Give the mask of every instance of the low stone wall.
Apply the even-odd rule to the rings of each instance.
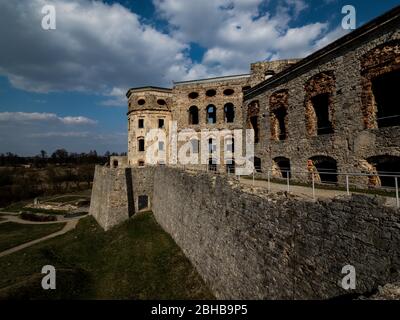
[[[400,264],[400,212],[383,206],[378,197],[354,195],[350,198],[346,197],[314,202],[283,194],[268,194],[264,191],[244,187],[223,177],[201,174],[190,174],[174,168],[156,168],[154,176],[154,197],[152,207],[157,221],[176,241],[218,298],[227,299],[301,299],[330,298],[348,294],[365,294],[387,283],[397,281]],[[345,291],[340,285],[344,275],[340,272],[345,265],[353,265],[356,271],[357,287],[352,292]]]

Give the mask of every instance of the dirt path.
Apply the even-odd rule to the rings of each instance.
[[[36,222],[26,221],[21,219],[17,217],[9,216],[4,216],[4,218],[8,220],[2,222],[2,223],[9,222],[13,222],[23,224],[47,224],[62,223],[66,223],[63,229],[43,237],[17,246],[6,250],[0,253],[0,258],[7,255],[11,254],[41,242],[51,239],[64,234],[76,228],[77,225],[81,217],[75,219],[71,219],[67,221],[47,222]]]

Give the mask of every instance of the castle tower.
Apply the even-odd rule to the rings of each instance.
[[[168,160],[168,149],[169,123],[171,120],[172,94],[171,89],[152,87],[144,87],[140,88],[132,88],[127,92],[128,104],[128,165],[134,167],[139,167],[151,164],[165,164]],[[160,139],[157,135],[150,139],[148,139],[152,129],[161,129],[165,134],[166,140]],[[145,155],[149,153],[154,154],[156,163],[150,163]]]

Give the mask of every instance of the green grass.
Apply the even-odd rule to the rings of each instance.
[[[21,211],[29,212],[34,213],[38,213],[59,215],[64,215],[68,213],[68,211],[62,210],[56,210],[46,209],[34,208],[26,207],[28,208],[23,208]]]
[[[60,230],[64,227],[65,223],[53,224],[35,225],[12,223],[14,222],[9,222],[0,224],[0,252],[27,242],[40,238],[52,233],[56,232]]]
[[[87,217],[82,219],[75,230],[49,241],[0,259],[0,269],[2,273],[0,280],[0,298],[26,299],[30,298],[43,299],[213,299],[213,296],[191,264],[169,235],[162,230],[151,213],[143,213],[106,233],[102,231],[92,217]],[[55,266],[57,270],[57,291],[45,291],[40,289],[40,271],[43,266],[49,264]]]
[[[14,203],[8,206],[3,209],[4,212],[17,212],[22,211],[25,206],[33,203],[33,199],[32,201],[23,201]]]

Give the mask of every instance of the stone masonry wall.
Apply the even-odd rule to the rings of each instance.
[[[107,231],[123,222],[127,220],[138,211],[138,197],[141,195],[147,195],[149,198],[149,207],[144,210],[150,210],[153,197],[153,180],[154,170],[152,167],[140,168],[112,168],[96,166],[89,214],[93,216],[102,228]]]
[[[340,272],[345,265],[354,265],[357,273],[357,287],[353,294],[361,294],[369,292],[381,285],[396,281],[400,267],[400,212],[384,206],[377,197],[355,195],[351,198],[342,198],[313,202],[283,194],[268,194],[263,191],[244,187],[223,177],[204,174],[192,174],[172,168],[157,168],[154,177],[154,196],[152,206],[155,217],[160,224],[176,241],[218,298],[227,299],[302,299],[329,298],[349,294],[339,285],[344,275]]]

